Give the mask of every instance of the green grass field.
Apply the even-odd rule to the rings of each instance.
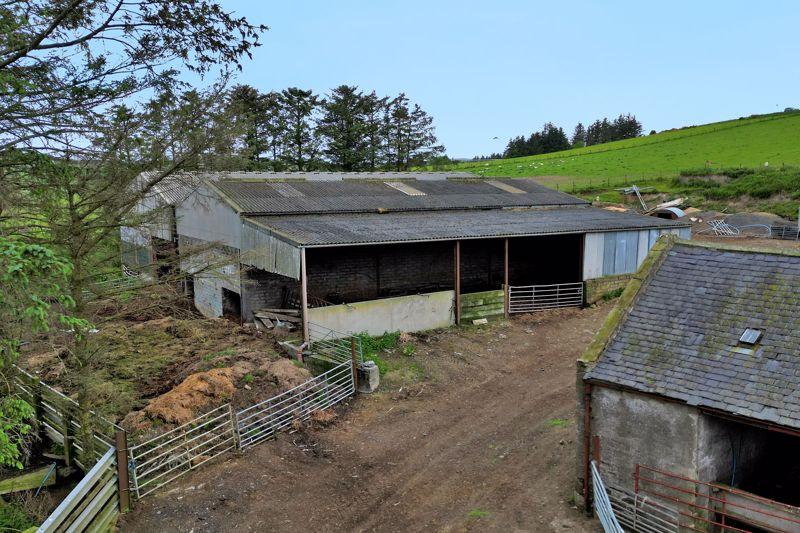
[[[468,171],[487,176],[540,176],[541,182],[568,190],[573,186],[582,187],[588,185],[590,178],[596,185],[602,182],[612,185],[625,181],[636,182],[677,176],[681,170],[708,167],[763,167],[767,161],[771,167],[786,165],[800,165],[800,111],[757,116],[667,131],[653,135],[549,154],[509,159],[459,163],[447,168],[451,170]]]

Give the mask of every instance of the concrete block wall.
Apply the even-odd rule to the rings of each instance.
[[[337,303],[363,301],[399,295],[432,292],[454,288],[454,241],[443,242],[314,249],[306,251],[309,294]],[[582,235],[510,239],[509,273],[511,284],[522,285],[579,281],[581,273],[580,255]],[[502,288],[504,273],[504,239],[462,240],[460,268],[462,293],[496,290]]]
[[[287,290],[293,290],[299,295],[300,285],[299,280],[253,268],[249,268],[242,271],[242,316],[245,321],[253,320],[253,311],[265,308],[279,308],[283,306],[283,300]]]
[[[425,243],[421,244],[389,246],[371,246],[307,250],[308,294],[337,303],[364,301],[401,293],[428,292],[436,288],[451,288],[453,284],[453,243]]]

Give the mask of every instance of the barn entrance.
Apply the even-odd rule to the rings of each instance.
[[[565,307],[582,307],[584,300],[582,270],[583,234],[570,234],[565,235],[519,238],[509,240],[508,251],[508,314],[525,313],[540,310]]]

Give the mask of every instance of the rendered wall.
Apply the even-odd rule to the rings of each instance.
[[[602,475],[606,485],[632,491],[634,487],[635,464],[639,463],[698,480],[698,447],[699,415],[696,409],[685,405],[661,400],[650,396],[617,390],[594,385],[592,392],[591,433],[600,437],[600,451]],[[578,462],[582,465],[582,448],[579,444]],[[582,417],[578,425],[582,425]]]
[[[319,325],[325,328],[344,333],[355,333],[366,332],[371,335],[381,335],[387,332],[402,331],[411,332],[450,327],[454,324],[454,291],[442,291],[433,293],[382,299],[309,309],[308,314],[309,322]]]
[[[230,250],[208,249],[194,254],[189,258],[183,256],[181,262],[181,270],[194,274],[194,303],[199,312],[207,317],[219,317],[223,315],[222,296],[222,288],[241,294],[238,263],[235,256],[231,255]]]

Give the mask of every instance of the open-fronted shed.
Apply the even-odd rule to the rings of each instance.
[[[179,247],[214,246],[204,251],[200,261],[187,259],[182,266],[192,277],[196,306],[213,317],[233,308],[247,321],[260,309],[296,309],[306,324],[310,321],[345,332],[431,329],[482,315],[504,314],[565,305],[580,305],[626,281],[661,233],[680,233],[688,238],[689,224],[591,207],[589,202],[539,184],[531,179],[485,178],[463,173],[223,173],[203,175],[193,192],[175,206]],[[194,273],[213,262],[225,263],[226,259],[234,266],[215,269],[216,275]]]

